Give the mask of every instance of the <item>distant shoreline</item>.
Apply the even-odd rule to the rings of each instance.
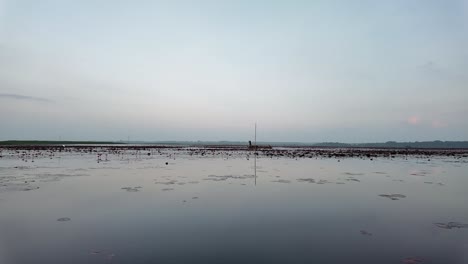
[[[447,149],[409,148],[405,149],[399,148],[390,148],[338,147],[325,147],[277,146],[273,147],[261,145],[256,148],[251,148],[247,145],[214,145],[206,146],[183,145],[185,146],[146,144],[147,145],[116,144],[83,144],[63,145],[56,144],[52,145],[0,145],[0,158],[6,158],[18,155],[23,156],[38,157],[62,152],[71,153],[93,154],[99,157],[103,154],[113,154],[134,153],[131,155],[161,155],[186,154],[196,157],[218,157],[243,156],[248,158],[249,154],[265,158],[333,158],[339,160],[345,158],[356,158],[373,160],[375,158],[399,158],[416,157],[430,160],[431,157],[442,156],[455,158],[459,162],[468,162],[468,148],[462,149]]]
[[[32,146],[45,145],[43,146],[52,145],[50,146],[57,145],[105,145],[118,144],[122,144],[124,143],[109,141],[53,141],[33,140],[8,140],[4,141],[0,141],[0,146]]]
[[[118,141],[64,141],[42,140],[7,140],[5,141],[0,141],[0,146],[56,146],[69,145],[67,146],[80,145],[82,146],[87,145],[94,146],[105,145],[130,146],[166,146],[185,147],[189,146],[198,147],[241,147],[248,146],[248,141],[161,141],[132,141],[128,142]],[[332,142],[312,143],[290,142],[256,142],[260,146],[282,147],[321,148],[353,148],[406,149],[468,149],[468,141],[440,141],[405,142],[400,142],[390,141],[383,143],[348,143]]]

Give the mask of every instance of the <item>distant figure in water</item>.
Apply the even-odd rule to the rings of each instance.
[[[249,150],[256,149],[256,144],[255,146],[251,144],[253,143],[249,140],[249,147],[247,148],[251,149]]]
[[[249,147],[247,147],[251,150],[258,150],[256,149],[261,148],[257,145],[252,145],[252,143],[249,139]],[[267,147],[261,147],[264,148],[269,148]]]

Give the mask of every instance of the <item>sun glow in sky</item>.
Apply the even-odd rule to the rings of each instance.
[[[310,142],[329,141],[356,142],[434,140],[468,140],[468,0],[441,1],[435,0],[397,1],[213,1],[134,1],[0,0],[0,139],[126,140],[129,135],[134,140],[248,140],[252,138],[254,121],[259,124],[259,139],[263,141],[295,141]]]

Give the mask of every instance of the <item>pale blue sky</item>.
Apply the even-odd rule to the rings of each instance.
[[[334,141],[350,142],[436,140],[468,140],[468,0],[374,1],[345,0],[341,1],[223,1],[219,0],[183,1],[134,1],[0,0],[0,139],[23,139],[126,140],[128,135],[135,140],[246,140],[251,139],[255,120],[259,125],[259,139],[267,141],[301,141],[305,142]]]

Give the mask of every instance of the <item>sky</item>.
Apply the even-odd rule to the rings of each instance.
[[[245,141],[253,138],[255,121],[258,126],[258,140],[289,142],[372,142],[442,140],[468,140],[468,0],[403,0],[387,1],[361,0],[325,1],[225,0],[173,0],[167,1],[71,0],[0,0],[0,140],[18,139],[69,140],[226,140]]]

